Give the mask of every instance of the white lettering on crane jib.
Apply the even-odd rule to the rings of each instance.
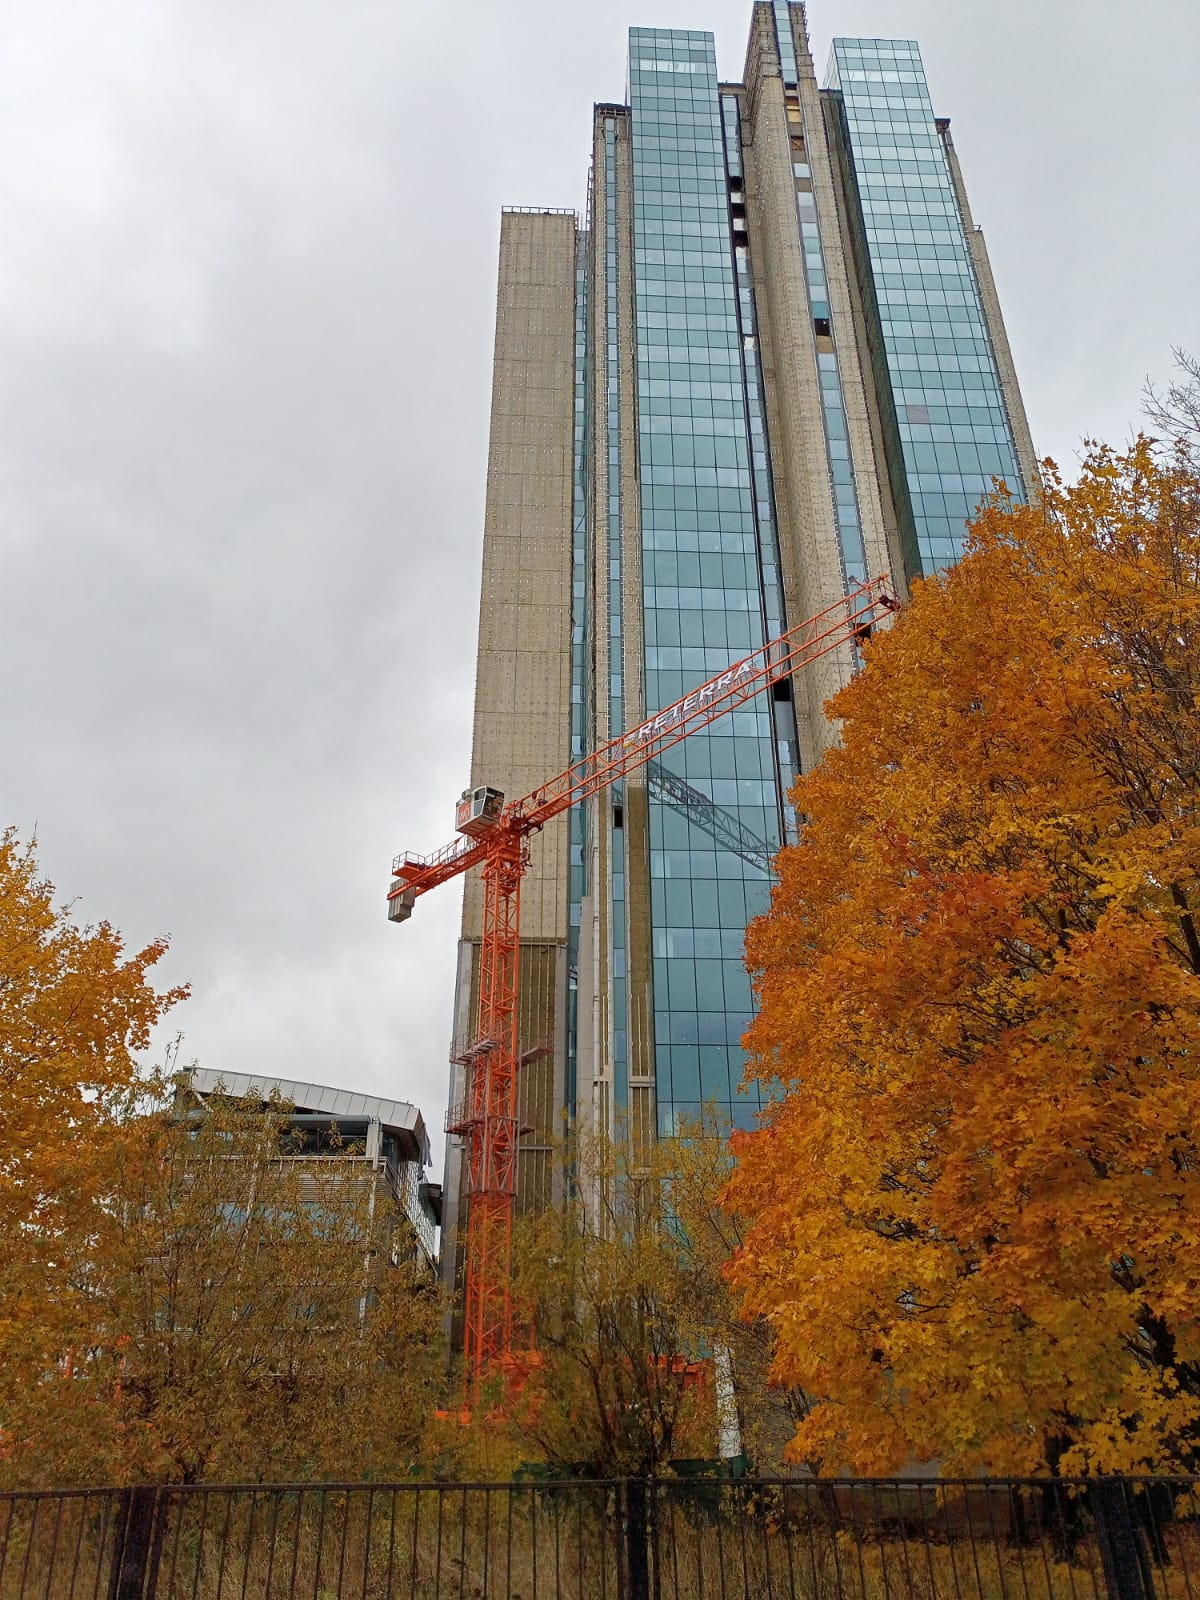
[[[716,679],[709,682],[683,700],[640,725],[622,740],[624,747],[635,746],[649,742],[682,720],[687,713],[704,706],[722,691],[740,686],[740,680],[753,676],[756,666],[748,658]]]

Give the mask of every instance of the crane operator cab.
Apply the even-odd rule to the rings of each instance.
[[[464,790],[456,807],[455,824],[457,832],[476,838],[484,837],[493,830],[502,817],[504,793],[491,787],[483,786]]]

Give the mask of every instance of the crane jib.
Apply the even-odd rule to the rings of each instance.
[[[470,842],[461,837],[429,858],[409,854],[395,859],[389,899],[389,921],[404,921],[411,912],[411,899],[483,862],[503,844],[536,832],[558,815],[645,764],[656,755],[749,700],[771,684],[842,644],[865,640],[878,613],[897,610],[899,603],[888,591],[886,576],[859,585],[806,621],[769,641],[678,701],[592,751],[554,779],[501,809],[502,793],[481,788],[472,795],[490,795],[494,803],[480,814],[480,826],[461,830],[472,835]]]
[[[597,750],[592,759],[577,764],[563,778],[569,780],[594,764],[597,768],[618,757],[617,752],[632,752],[673,731],[707,709],[719,715],[718,702],[728,699],[727,710],[793,669],[808,649],[836,641],[834,635],[856,636],[877,610],[892,611],[897,605],[885,588],[886,579],[877,579],[854,590],[840,603],[766,644],[690,694]],[[534,794],[536,798],[549,793],[549,785]]]
[[[864,643],[879,613],[900,609],[883,576],[855,586],[843,598],[758,649],[671,706],[594,751],[533,793],[502,807],[503,793],[485,786],[463,794],[455,820],[462,836],[431,857],[398,856],[393,863],[393,883],[388,895],[389,921],[407,921],[417,896],[478,865],[483,893],[482,935],[478,947],[478,1010],[474,1039],[453,1058],[467,1067],[467,1101],[448,1116],[447,1131],[464,1140],[466,1218],[464,1312],[464,1363],[471,1394],[476,1397],[491,1362],[511,1360],[514,1319],[511,1288],[511,1247],[521,1126],[517,1116],[517,1074],[522,1061],[519,1018],[520,883],[529,865],[528,837],[558,815],[636,770],[655,767],[653,757],[841,645]],[[759,861],[763,841],[715,819],[722,840],[738,854],[770,870],[770,860]],[[693,805],[699,795],[667,773],[670,803]]]

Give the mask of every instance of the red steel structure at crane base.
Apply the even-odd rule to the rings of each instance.
[[[899,608],[883,577],[855,585],[846,596],[767,643],[653,717],[604,744],[521,799],[504,804],[502,793],[485,787],[464,793],[456,812],[457,840],[430,857],[402,854],[393,861],[388,920],[407,921],[417,897],[477,866],[481,868],[484,898],[476,1036],[459,1058],[467,1067],[466,1099],[448,1112],[446,1128],[465,1141],[467,1213],[464,1356],[469,1381],[475,1386],[492,1363],[510,1353],[512,1332],[511,1253],[520,1126],[517,1113],[519,916],[522,878],[529,863],[529,838],[555,817],[644,766],[667,749],[847,642],[862,641],[875,621]]]

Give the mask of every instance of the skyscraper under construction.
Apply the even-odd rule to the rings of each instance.
[[[503,214],[471,782],[520,795],[840,595],[857,579],[889,571],[896,589],[958,557],[967,519],[996,476],[1021,495],[1035,482],[1035,460],[982,235],[973,223],[947,118],[934,116],[917,45],[909,40],[835,39],[824,88],[818,87],[800,4],[755,4],[742,83],[719,83],[710,33],[636,28],[629,33],[628,103],[596,105],[588,215],[520,208]],[[740,1088],[743,1034],[753,1003],[742,956],[744,928],[769,902],[770,858],[796,826],[785,796],[834,736],[821,708],[855,668],[849,643],[772,692],[674,747],[640,774],[559,818],[535,839],[521,898],[521,1204],[551,1202],[559,1179],[549,1148],[568,1115],[666,1136],[709,1101],[745,1125],[759,1102]],[[479,883],[467,879],[454,1034],[471,1037],[483,911]],[[461,1144],[449,1139],[445,1192],[449,1273],[461,1201]],[[462,1100],[462,1061],[449,1100]]]

